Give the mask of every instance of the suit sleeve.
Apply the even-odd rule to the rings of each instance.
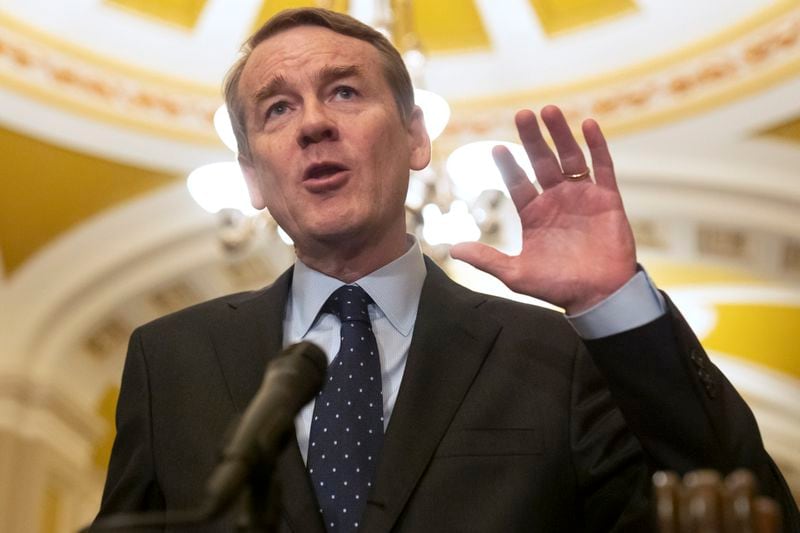
[[[650,473],[642,448],[613,400],[604,380],[585,348],[579,342],[573,366],[573,376],[570,397],[570,444],[572,461],[580,496],[579,512],[575,516],[577,530],[589,532],[600,531],[652,531],[649,501],[649,485]]]
[[[124,368],[116,415],[116,424],[117,432],[112,449],[107,476],[98,518],[121,512],[132,512],[164,509],[165,503],[157,481],[153,458],[150,383],[147,364],[139,330],[131,336]]]
[[[737,468],[749,468],[758,478],[761,492],[777,500],[782,505],[787,531],[800,531],[800,519],[796,504],[780,472],[764,448],[755,418],[742,398],[710,359],[676,308],[667,298],[668,312],[657,320],[633,330],[608,337],[584,341],[595,363],[605,378],[612,396],[619,407],[628,425],[641,444],[651,469],[670,469],[682,474],[697,468],[712,468],[726,474]]]

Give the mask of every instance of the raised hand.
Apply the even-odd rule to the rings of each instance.
[[[571,132],[562,112],[556,106],[548,106],[541,110],[541,116],[553,139],[558,155],[554,154],[543,137],[535,114],[528,110],[517,112],[515,120],[521,141],[532,163],[536,177],[543,190],[540,194],[508,150],[501,146],[495,147],[493,155],[519,215],[522,227],[522,250],[518,256],[510,256],[482,243],[461,243],[451,248],[451,255],[495,276],[511,289],[558,305],[571,314],[585,310],[604,299],[624,284],[635,274],[636,262],[634,239],[620,196],[608,147],[598,124],[592,118],[583,122],[582,130],[591,155],[594,183],[591,179],[583,153]]]

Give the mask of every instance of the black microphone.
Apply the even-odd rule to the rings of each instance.
[[[294,418],[303,406],[313,399],[322,386],[327,367],[327,359],[322,349],[312,343],[304,341],[290,346],[268,364],[262,385],[242,416],[236,429],[223,451],[221,461],[212,473],[206,486],[207,499],[205,509],[209,516],[214,516],[225,510],[237,497],[256,464],[273,464],[294,428]]]
[[[294,418],[301,408],[312,399],[321,388],[327,368],[327,359],[323,351],[316,345],[304,341],[288,347],[268,364],[262,385],[242,416],[223,452],[221,461],[212,473],[206,487],[206,499],[203,506],[194,509],[115,514],[101,519],[81,530],[81,532],[120,530],[147,527],[186,527],[208,522],[226,510],[241,492],[244,484],[248,482],[258,466],[272,465],[292,434]]]

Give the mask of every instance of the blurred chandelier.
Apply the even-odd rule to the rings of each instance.
[[[522,145],[498,141],[479,141],[460,146],[444,159],[434,149],[431,163],[423,170],[411,173],[406,203],[408,231],[416,235],[425,252],[437,259],[445,259],[450,244],[481,239],[510,252],[518,245],[519,237],[516,225],[501,223],[508,216],[513,216],[513,208],[507,198],[501,176],[494,164],[491,154],[492,147],[499,144],[507,146],[522,167],[533,175]],[[250,204],[246,186],[235,156],[232,160],[204,165],[191,172],[186,181],[191,197],[204,209],[219,216],[218,237],[224,251],[233,257],[243,254],[262,232],[276,232],[288,246],[293,242],[266,211],[256,211]],[[415,88],[415,101],[423,110],[426,125],[432,143],[445,130],[451,111],[446,100],[438,94],[424,89],[427,56],[413,27],[412,0],[373,0],[370,12],[359,17],[389,37],[402,54]],[[223,143],[236,154],[237,147],[226,108],[223,104],[214,115],[214,126]],[[335,8],[335,0],[317,1],[320,7]]]

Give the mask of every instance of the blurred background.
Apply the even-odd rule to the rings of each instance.
[[[387,32],[405,55],[430,127],[438,130],[431,167],[413,175],[408,200],[409,227],[438,262],[460,281],[479,290],[517,297],[497,282],[447,258],[447,243],[477,238],[511,252],[520,245],[513,210],[491,166],[487,148],[498,142],[517,143],[512,116],[518,108],[560,104],[575,127],[588,116],[598,119],[609,137],[623,194],[635,230],[641,263],[680,306],[713,358],[754,408],[767,447],[800,496],[800,128],[800,4],[795,0],[339,0],[312,2],[279,0],[0,0],[0,507],[0,532],[72,532],[96,513],[114,430],[113,416],[127,339],[135,325],[217,295],[266,285],[294,260],[291,246],[270,218],[246,208],[221,106],[220,82],[246,37],[266,18],[287,6],[318,5],[348,12]]]

